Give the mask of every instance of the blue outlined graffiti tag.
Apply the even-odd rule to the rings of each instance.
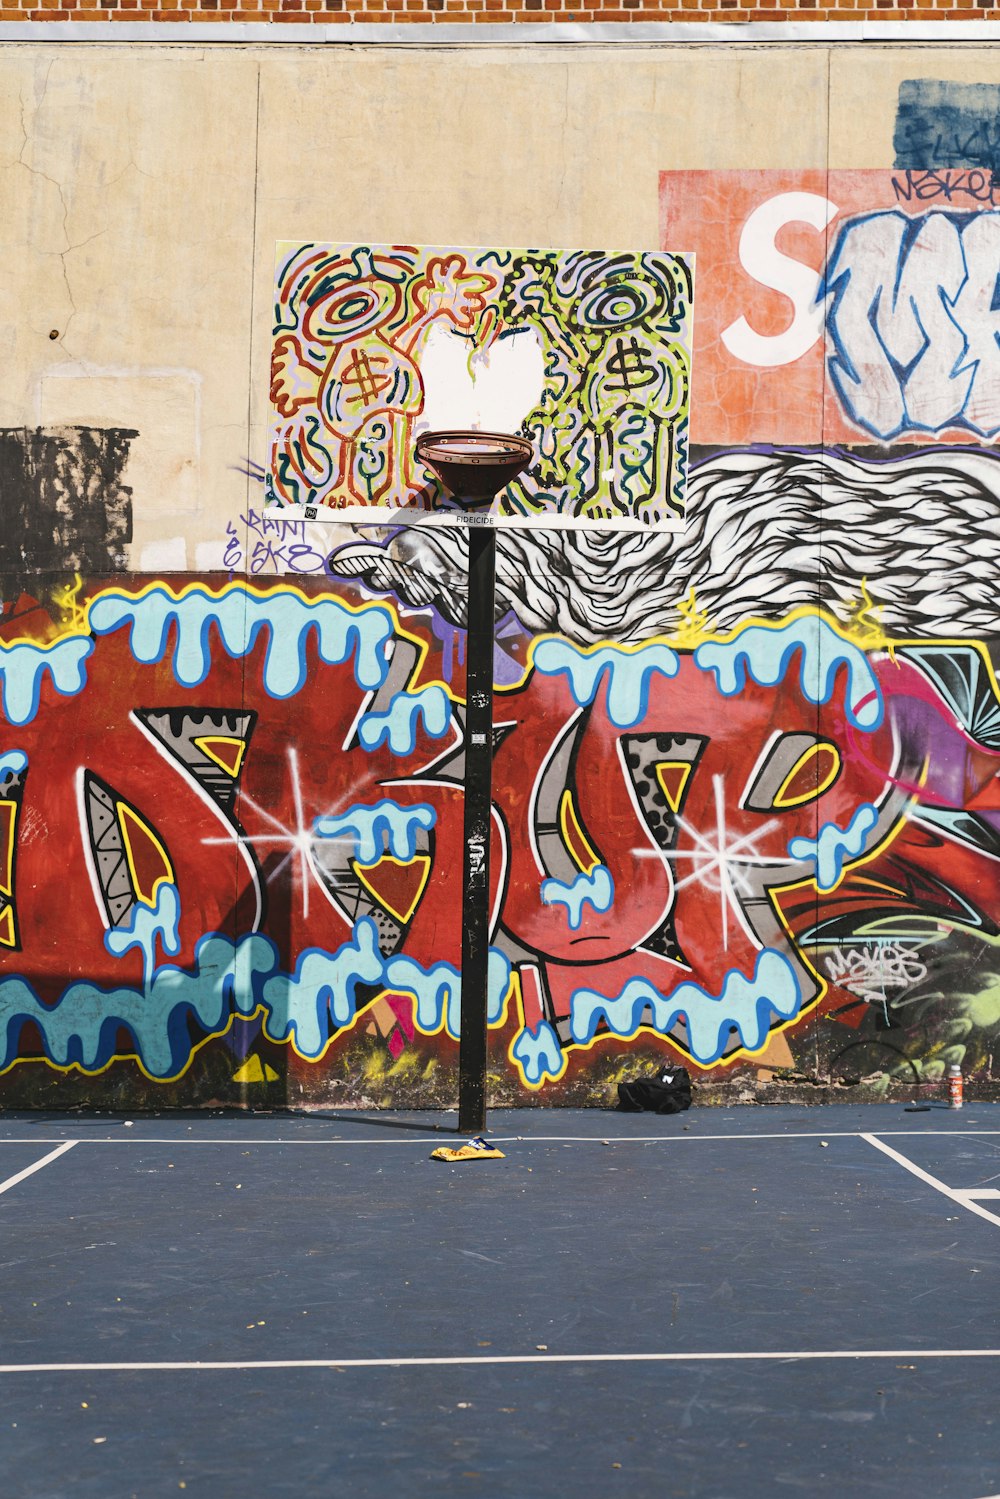
[[[848,417],[881,439],[891,439],[907,431],[940,432],[959,426],[987,438],[1000,431],[1000,295],[1000,212],[965,214],[935,210],[916,217],[889,209],[850,220],[841,229],[825,272],[819,296],[832,296],[826,322],[834,351],[828,362],[831,379]]]

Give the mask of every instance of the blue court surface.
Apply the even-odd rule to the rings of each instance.
[[[911,1113],[898,1106],[698,1110],[672,1117],[532,1109],[491,1115],[491,1136],[506,1158],[449,1165],[429,1159],[434,1147],[455,1142],[454,1115],[169,1116],[5,1116],[0,1123],[0,1473],[4,1499],[335,1496],[681,1499],[788,1495],[978,1499],[1000,1494],[1000,1105]]]

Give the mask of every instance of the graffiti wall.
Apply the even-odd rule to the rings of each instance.
[[[86,362],[65,326],[66,359],[0,433],[3,601],[0,634],[0,1096],[7,1106],[451,1105],[456,1097],[465,718],[466,532],[424,523],[430,477],[412,467],[412,442],[461,402],[466,423],[517,427],[535,442],[536,462],[499,505],[517,524],[498,528],[489,1013],[493,1101],[610,1103],[617,1083],[666,1057],[689,1065],[705,1101],[850,1089],[867,1098],[937,1080],[954,1060],[987,1092],[1000,1022],[1000,457],[1000,220],[989,130],[1000,96],[912,71],[899,85],[882,167],[770,166],[707,170],[695,148],[642,179],[658,234],[629,229],[622,252],[455,250],[457,234],[364,244],[306,238],[277,191],[260,209],[280,230],[245,269],[265,314],[245,350],[260,403],[245,427],[199,416],[213,394],[194,366]],[[155,492],[156,415],[202,434]],[[309,519],[303,505],[343,509],[342,525]]]

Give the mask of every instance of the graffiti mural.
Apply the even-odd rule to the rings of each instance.
[[[441,506],[439,482],[414,456],[415,439],[422,431],[469,428],[520,433],[533,439],[536,461],[498,497],[497,513],[505,518],[650,527],[682,517],[687,449],[693,270],[684,257],[668,254],[445,249],[285,244],[279,246],[271,382],[272,420],[266,499],[272,504],[321,504],[350,513]]]
[[[324,1071],[359,1032],[373,1031],[395,1060],[454,1046],[461,994],[457,884],[462,844],[463,701],[442,675],[439,631],[396,606],[313,586],[139,582],[88,590],[72,627],[25,639],[14,616],[0,646],[0,691],[8,729],[2,769],[6,860],[0,870],[0,1067],[8,1077],[27,1061],[84,1079],[123,1069],[165,1086],[214,1056],[223,1083]],[[672,632],[635,644],[577,644],[565,634],[518,632],[523,658],[505,647],[507,685],[497,694],[490,1016],[512,1086],[556,1092],[621,1070],[622,1045],[665,1046],[703,1071],[737,1064],[836,1010],[844,1027],[919,1006],[938,980],[930,951],[958,940],[989,948],[1000,936],[993,867],[1000,854],[1000,701],[989,660],[977,644],[888,638],[859,617],[851,628],[807,605],[720,631],[687,615]]]

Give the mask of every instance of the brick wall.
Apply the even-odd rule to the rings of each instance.
[[[384,23],[625,22],[737,21],[990,20],[996,18],[998,0],[852,0],[759,0],[755,5],[743,0],[619,0],[53,0],[40,6],[32,0],[0,0],[0,21],[106,21],[322,23]]]

